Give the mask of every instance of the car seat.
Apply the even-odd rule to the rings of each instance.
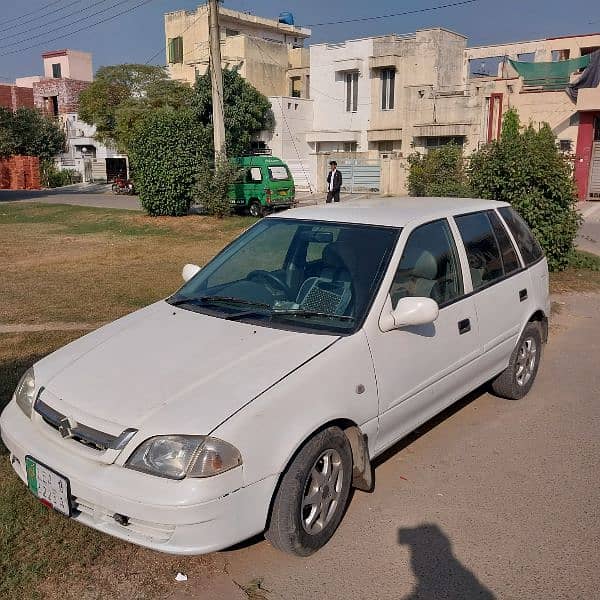
[[[350,304],[352,297],[352,278],[349,269],[353,257],[348,245],[338,242],[332,242],[324,248],[322,258],[323,266],[318,277],[311,277],[305,280],[299,290],[296,301],[301,309],[339,315],[343,315]]]

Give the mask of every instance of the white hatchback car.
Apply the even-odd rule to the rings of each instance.
[[[306,556],[328,542],[341,520],[352,486],[369,491],[372,486],[371,460],[466,393],[489,381],[497,394],[517,400],[529,392],[537,372],[549,316],[548,269],[542,251],[522,219],[506,203],[469,199],[408,198],[366,201],[297,209],[258,221],[201,269],[188,264],[184,269],[185,285],[174,295],[96,330],[39,361],[24,375],[0,420],[1,434],[16,473],[42,502],[84,524],[131,542],[166,552],[192,555],[222,549],[262,532],[279,549]]]

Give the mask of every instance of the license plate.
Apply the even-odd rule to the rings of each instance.
[[[280,196],[286,196],[288,192],[287,190],[280,190],[279,193]]]
[[[28,486],[31,492],[44,504],[67,516],[71,516],[70,487],[69,480],[29,456],[25,457]]]

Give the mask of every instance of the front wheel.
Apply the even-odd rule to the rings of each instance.
[[[339,427],[330,427],[318,433],[308,440],[288,467],[282,479],[274,501],[270,521],[265,536],[275,547],[285,552],[301,556],[307,556],[315,552],[327,543],[334,533],[342,519],[348,500],[351,486],[353,462],[351,449],[347,437]]]
[[[119,194],[119,186],[118,188],[117,184],[113,183],[111,187],[111,190],[113,194]]]
[[[521,399],[529,392],[532,387],[538,371],[542,350],[542,340],[539,323],[530,321],[526,326],[511,356],[508,367],[492,381],[492,390],[499,396],[510,399]]]
[[[256,201],[252,201],[249,207],[249,214],[253,217],[258,218],[263,216],[263,209],[260,203],[261,202]]]

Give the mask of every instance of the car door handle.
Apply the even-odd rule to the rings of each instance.
[[[460,335],[464,334],[470,331],[471,329],[470,319],[467,318],[462,320],[458,322],[458,330]]]
[[[526,288],[519,291],[519,298],[521,302],[522,302],[528,298],[528,293]]]

